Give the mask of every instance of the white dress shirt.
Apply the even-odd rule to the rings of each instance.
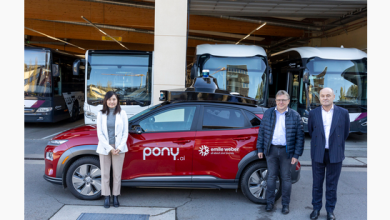
[[[326,142],[325,143],[325,148],[328,149],[329,149],[329,138],[330,130],[332,122],[333,115],[334,109],[334,107],[332,103],[332,107],[328,112],[323,109],[323,107],[321,108],[322,110],[322,116],[323,124],[325,135]]]
[[[274,145],[281,145],[285,146],[286,144],[286,136],[285,119],[285,115],[288,111],[288,108],[282,113],[279,112],[275,106],[276,115],[276,119],[274,131],[272,141],[271,143]]]

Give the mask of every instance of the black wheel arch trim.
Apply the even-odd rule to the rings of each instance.
[[[248,165],[253,162],[256,161],[263,162],[266,166],[266,160],[264,159],[259,159],[258,157],[257,150],[253,150],[255,151],[252,151],[243,157],[239,163],[238,164],[238,170],[236,176],[236,181],[239,181],[242,173],[247,166]]]
[[[83,156],[96,156],[100,155],[96,152],[97,146],[98,145],[80,145],[68,149],[61,155],[59,160],[58,160],[56,172],[56,178],[61,178],[62,180],[62,184],[65,188],[67,187],[66,182],[66,172],[72,163],[77,159]],[[67,160],[64,162],[65,158]]]

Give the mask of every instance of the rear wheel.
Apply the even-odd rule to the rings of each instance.
[[[267,182],[266,182],[268,170],[266,164],[262,162],[255,162],[246,168],[241,177],[241,189],[245,197],[246,197],[251,201],[258,204],[267,204],[266,198]],[[281,186],[280,177],[278,176],[276,181],[275,194],[275,201],[281,197]]]
[[[68,188],[74,196],[80,199],[87,200],[92,200],[100,198],[101,194],[101,176],[100,163],[97,157],[84,157],[79,159],[72,163],[67,172],[66,177],[66,181]]]

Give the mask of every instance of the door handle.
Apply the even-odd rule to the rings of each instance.
[[[236,138],[233,138],[233,140],[248,140],[251,138],[249,137],[240,137]]]
[[[173,143],[182,144],[192,142],[189,140],[180,140],[176,141],[173,141]]]

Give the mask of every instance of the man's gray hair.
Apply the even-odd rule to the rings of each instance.
[[[277,98],[277,96],[286,95],[289,100],[290,98],[290,97],[288,93],[284,90],[279,90],[276,95]]]

